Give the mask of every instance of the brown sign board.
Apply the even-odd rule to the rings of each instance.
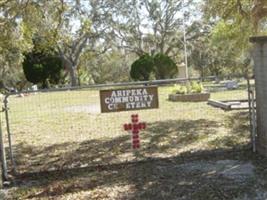
[[[159,106],[158,97],[158,88],[156,87],[142,87],[138,88],[116,89],[105,90],[101,90],[100,93],[101,112],[103,113],[112,112],[127,111],[136,110],[151,109],[160,107]]]

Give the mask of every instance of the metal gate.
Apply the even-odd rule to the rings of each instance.
[[[218,149],[230,149],[243,146],[249,143],[250,138],[248,109],[226,111],[220,108],[209,105],[205,102],[174,102],[169,100],[169,96],[177,84],[185,85],[188,80],[184,79],[174,79],[161,81],[97,85],[82,87],[32,91],[9,94],[4,99],[4,118],[2,118],[3,141],[7,154],[7,169],[19,173],[58,170],[96,165],[103,165],[149,159],[155,159],[165,157],[173,157],[188,153]],[[100,113],[99,90],[111,88],[127,88],[139,86],[147,87],[153,85],[158,87],[159,109],[106,113]],[[247,99],[248,97],[246,83],[241,81],[238,89],[227,90],[224,83],[219,84],[212,81],[203,82],[206,92],[212,94],[210,98],[221,101]],[[138,114],[140,121],[147,123],[146,129],[140,132],[141,148],[137,150],[132,149],[131,140],[131,133],[123,130],[123,124],[130,122],[131,114]]]

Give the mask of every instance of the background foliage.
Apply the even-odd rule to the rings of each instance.
[[[112,1],[108,0],[96,1],[92,0],[32,1],[25,0],[17,1],[0,1],[0,77],[3,87],[22,87],[27,86],[26,78],[23,72],[22,64],[25,56],[34,49],[33,39],[37,36],[41,39],[37,49],[44,52],[54,49],[55,53],[61,57],[66,72],[63,77],[62,82],[69,85],[129,81],[132,74],[137,74],[131,71],[131,66],[135,60],[147,53],[150,55],[167,56],[178,66],[184,65],[184,57],[183,24],[185,29],[188,50],[187,55],[189,63],[189,72],[194,68],[200,76],[214,75],[224,77],[242,77],[247,70],[251,47],[247,39],[252,35],[259,35],[266,34],[267,5],[265,0],[209,0],[205,1],[193,0],[139,0],[135,1],[125,0]],[[158,67],[151,78],[167,78],[175,76],[174,67],[168,68]],[[147,75],[142,74],[143,80],[148,79]],[[167,61],[171,64],[167,66],[174,66],[171,62]]]
[[[42,53],[31,52],[26,55],[23,64],[23,69],[26,79],[30,82],[34,84],[40,84],[42,88],[47,88],[50,84],[58,84],[61,78],[61,73],[63,69],[62,62],[61,58],[56,56],[51,55],[47,55]]]

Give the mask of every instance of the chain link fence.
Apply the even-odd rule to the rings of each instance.
[[[159,109],[105,113],[101,113],[99,94],[100,90],[107,89],[136,87],[130,83],[122,84],[100,85],[73,88],[31,91],[6,95],[4,106],[5,110],[2,125],[4,143],[7,154],[7,165],[8,170],[14,169],[17,173],[24,173],[66,169],[71,168],[86,167],[94,165],[104,165],[125,162],[166,157],[173,157],[198,151],[207,151],[215,149],[235,148],[248,144],[250,139],[248,109],[227,111],[207,104],[207,102],[173,102],[168,99],[174,88],[174,84],[185,84],[186,79],[177,79],[155,82],[144,82],[134,83],[146,87],[153,85],[158,85]],[[248,97],[246,83],[241,81],[238,88],[231,90],[227,90],[224,83],[216,83],[212,81],[203,82],[205,90],[211,93],[211,98],[221,101],[247,99]],[[131,133],[124,130],[123,125],[130,122],[132,114],[138,114],[140,122],[146,122],[147,126],[145,130],[140,131],[140,149],[136,150],[132,149],[131,140]]]

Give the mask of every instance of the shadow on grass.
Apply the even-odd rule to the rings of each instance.
[[[239,159],[243,157],[243,151],[231,150],[219,147],[224,140],[232,140],[233,138],[227,135],[221,138],[219,143],[215,139],[211,145],[217,145],[216,149],[206,150],[202,150],[196,149],[196,151],[182,150],[185,146],[193,145],[202,140],[204,141],[209,137],[216,134],[220,126],[219,122],[203,119],[197,120],[171,120],[149,124],[147,130],[142,133],[142,148],[135,154],[131,149],[131,145],[130,136],[126,134],[120,137],[113,138],[108,140],[90,140],[80,143],[66,143],[54,145],[47,147],[36,147],[24,144],[20,144],[15,147],[17,150],[16,154],[21,172],[15,179],[18,188],[22,187],[24,191],[23,193],[25,198],[57,197],[57,196],[76,193],[84,191],[94,191],[98,193],[98,199],[108,199],[107,194],[112,193],[114,188],[119,187],[127,186],[126,191],[116,194],[116,199],[230,199],[235,197],[243,191],[250,191],[250,181],[243,186],[233,183],[233,180],[227,180],[209,171],[204,174],[199,172],[185,173],[177,168],[177,165],[194,161],[206,161],[230,159]],[[236,137],[244,137],[244,131],[248,128],[244,125],[246,117],[237,113],[227,119],[226,125],[232,128],[231,132],[236,133]],[[230,143],[228,145],[242,149],[247,146],[246,144],[237,146]],[[235,119],[242,119],[239,124]],[[30,191],[34,186],[35,192]],[[25,188],[29,191],[25,193]],[[88,198],[94,198],[88,195]],[[232,186],[228,187],[230,183]]]
[[[56,144],[46,147],[38,146],[38,147],[28,144],[20,143],[14,147],[18,168],[20,172],[33,171],[43,171],[59,169],[79,167],[102,164],[109,164],[142,159],[157,157],[178,155],[181,152],[185,151],[184,148],[189,145],[193,145],[198,142],[204,140],[211,135],[215,135],[219,125],[217,122],[204,119],[200,119],[198,120],[170,120],[148,124],[148,129],[141,132],[141,148],[137,151],[133,151],[131,148],[131,137],[130,133],[125,132],[125,134],[119,137],[99,140],[94,139],[85,141],[80,143],[77,142]]]
[[[190,168],[191,163],[210,163],[222,160],[243,160],[250,153],[245,150],[239,152],[222,149],[202,151],[194,153],[187,153],[183,155],[167,158],[158,158],[140,161],[107,165],[103,165],[81,168],[77,168],[36,173],[25,173],[17,177],[17,187],[22,186],[24,198],[55,198],[64,195],[81,193],[87,191],[93,191],[98,194],[96,199],[109,199],[114,192],[116,199],[128,199],[132,200],[137,199],[201,199],[205,200],[222,199],[232,199],[245,192],[250,192],[254,195],[253,180],[248,180],[244,183],[237,180],[222,177],[217,174],[211,169],[206,170],[205,173],[201,171],[191,171],[185,170],[188,163]],[[239,163],[234,166],[225,167],[226,171],[235,168],[240,168]],[[127,186],[126,191],[115,193],[117,187],[122,188]],[[89,196],[82,197],[93,199],[93,193]],[[29,189],[28,194],[25,190],[25,187]],[[19,190],[16,194],[19,195]],[[179,167],[185,165],[185,167]]]
[[[249,113],[246,111],[241,111],[243,112],[238,112],[234,113],[226,118],[225,122],[225,126],[229,131],[230,129],[230,133],[226,135],[221,138],[216,138],[216,139],[209,142],[210,145],[215,146],[226,146],[233,147],[237,146],[241,144],[248,143],[250,138],[249,128]]]

